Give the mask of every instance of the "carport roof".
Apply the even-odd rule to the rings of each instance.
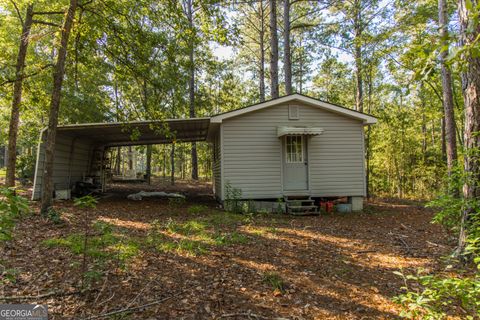
[[[180,142],[206,141],[211,118],[191,118],[189,119],[170,119],[154,121],[136,121],[120,123],[98,123],[74,124],[58,126],[57,132],[60,134],[77,138],[88,139],[93,141],[97,144],[105,146],[115,146],[138,145],[170,143],[173,141]]]

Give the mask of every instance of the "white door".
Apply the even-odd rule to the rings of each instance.
[[[285,136],[284,143],[284,153],[283,157],[284,165],[284,190],[289,191],[308,191],[308,170],[307,147],[307,140],[301,135],[293,135],[291,136]]]

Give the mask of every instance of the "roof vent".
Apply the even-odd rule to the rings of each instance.
[[[299,118],[299,107],[295,105],[289,105],[289,120],[298,120]]]

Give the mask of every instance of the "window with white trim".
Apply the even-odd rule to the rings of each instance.
[[[286,162],[289,163],[302,163],[303,161],[304,154],[303,149],[303,136],[299,135],[295,135],[291,136],[286,136]]]

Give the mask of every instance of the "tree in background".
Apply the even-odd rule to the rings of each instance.
[[[77,7],[77,0],[71,0],[67,11],[65,17],[61,32],[60,46],[58,49],[58,54],[53,76],[53,84],[50,108],[49,117],[49,121],[45,143],[45,169],[43,177],[43,185],[41,207],[41,213],[46,214],[52,205],[53,189],[53,165],[55,153],[55,145],[56,135],[60,105],[62,86],[65,70],[65,64],[67,53],[68,42],[74,20]]]
[[[450,69],[447,65],[447,59],[449,47],[448,19],[447,10],[447,0],[438,0],[438,14],[439,34],[441,41],[441,48],[439,57],[441,69],[442,89],[442,100],[444,111],[444,118],[446,150],[448,172],[451,176],[457,161],[456,126],[455,121],[452,77]],[[458,194],[458,190],[452,190],[453,194]]]
[[[466,62],[462,73],[462,80],[465,114],[464,145],[465,143],[464,169],[466,176],[466,181],[463,187],[463,196],[467,204],[462,213],[458,247],[457,254],[464,253],[468,237],[475,227],[474,219],[478,214],[478,208],[476,202],[480,197],[480,58],[479,53],[480,25],[479,20],[480,2],[476,1],[458,0],[458,10],[460,25],[460,41],[463,50],[462,59]]]
[[[260,102],[265,101],[265,79],[266,75],[265,60],[265,54],[269,48],[268,44],[267,19],[267,6],[264,0],[256,3],[253,2],[238,6],[240,31],[240,51],[238,56],[243,65],[247,65],[247,70],[251,71],[258,82],[258,93]]]
[[[24,20],[18,11],[17,12],[22,25],[22,31],[20,39],[20,44],[17,59],[13,93],[13,95],[10,119],[8,145],[8,153],[6,177],[6,186],[9,187],[15,186],[15,174],[17,154],[17,143],[18,129],[22,96],[25,62],[30,35],[30,31],[33,21],[33,4],[28,4]],[[14,1],[13,4],[16,10],[18,9]]]
[[[279,58],[278,53],[278,41],[277,18],[277,4],[275,0],[270,0],[269,4],[270,12],[270,66],[270,80],[271,84],[270,88],[271,92],[271,97],[275,98],[279,97],[279,86],[278,63]]]

